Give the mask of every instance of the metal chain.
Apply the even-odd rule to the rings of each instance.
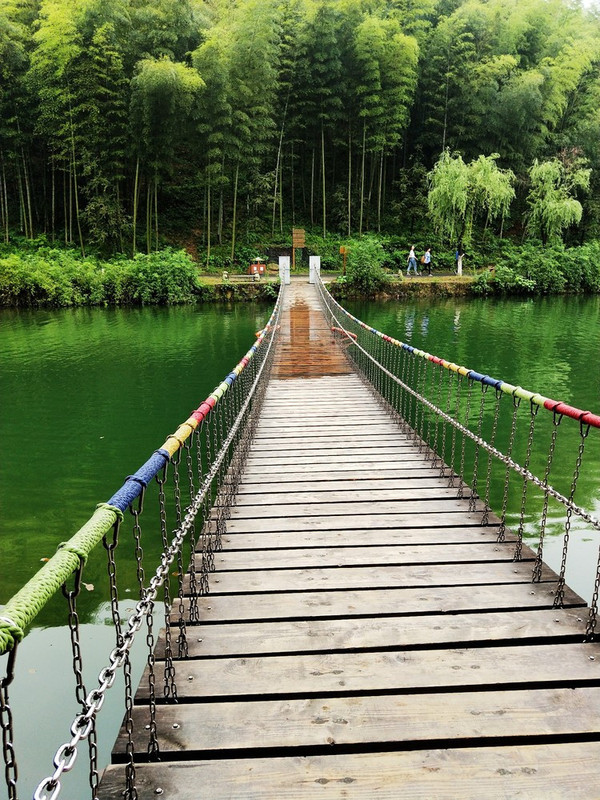
[[[555,413],[553,417],[553,425],[547,461],[544,476],[542,483],[544,496],[540,527],[540,532],[535,562],[532,575],[532,582],[539,582],[541,579],[543,559],[543,551],[545,535],[547,525],[548,509],[549,505],[548,482],[553,460],[556,444],[558,430],[562,417]]]
[[[17,800],[17,791],[18,771],[14,745],[13,717],[9,699],[8,688],[14,677],[14,666],[16,658],[17,644],[8,654],[7,668],[5,677],[0,680],[0,727],[2,734],[2,747],[5,770],[5,779],[8,795],[8,800]]]
[[[83,665],[80,636],[79,620],[76,601],[80,593],[83,567],[83,560],[80,556],[80,562],[75,573],[73,589],[69,590],[65,584],[61,587],[68,604],[68,618],[67,622],[70,634],[73,663],[73,670],[75,678],[75,693],[77,701],[83,710],[85,703],[85,699],[87,695],[83,679]],[[95,725],[93,725],[88,738],[89,760],[89,770],[88,777],[92,800],[97,800],[98,796],[99,775],[97,763],[98,752],[97,747],[97,739]]]
[[[163,694],[166,700],[177,701],[177,694],[174,671],[171,629],[171,610],[170,577],[168,573],[166,574],[163,588],[164,596],[163,600],[165,620],[165,654]],[[155,476],[159,487],[159,516],[161,536],[164,551],[168,545],[165,485],[167,477],[167,463],[166,461],[162,471]]]
[[[570,534],[571,522],[573,511],[571,507],[568,507],[566,517],[561,564],[558,583],[554,601],[554,607],[563,607],[564,601],[565,580],[566,566]],[[569,500],[572,501],[576,490],[584,452],[586,439],[589,433],[590,425],[585,425],[580,422],[580,440],[576,462],[570,491]]]
[[[506,516],[508,504],[509,485],[510,477],[510,465],[506,462],[506,467],[503,491],[503,497],[501,513],[501,520],[497,540],[499,542],[505,542],[506,522]],[[511,458],[516,432],[518,410],[520,406],[520,399],[513,394],[513,413],[511,423],[511,427],[507,452],[507,456]]]
[[[458,433],[458,429],[456,425],[453,425],[452,429],[451,444],[451,452],[449,465],[450,467],[450,471],[448,487],[452,489],[455,485],[455,478],[458,477],[456,473],[456,446]],[[463,380],[463,376],[459,373],[455,373],[456,377],[456,396],[454,418],[458,420],[461,402],[461,395]]]
[[[137,800],[137,791],[135,787],[134,747],[133,736],[133,692],[129,652],[126,652],[124,660],[125,698],[125,721],[124,726],[127,734],[126,753],[128,759],[126,767],[126,788],[124,794],[126,800]],[[108,563],[109,586],[111,602],[111,612],[116,639],[116,648],[123,647],[123,636],[120,616],[116,570],[115,551],[118,545],[121,520],[117,518],[113,527],[112,541],[109,542],[106,536],[103,537],[103,544],[107,552]],[[91,718],[90,733],[95,743],[95,719]],[[96,785],[98,781],[96,768]],[[85,701],[82,707],[85,711]],[[93,800],[97,800],[94,794]]]
[[[178,614],[178,628],[179,630],[177,639],[178,655],[179,658],[186,658],[188,654],[188,648],[185,618],[185,605],[183,587],[184,575],[183,552],[181,549],[177,555]],[[173,489],[175,505],[176,521],[177,528],[180,526],[182,518],[182,508],[180,478],[179,467],[183,450],[184,442],[178,439],[180,446],[171,459],[173,466]]]
[[[471,488],[471,493],[469,499],[469,511],[473,513],[476,509],[476,501],[478,497],[478,477],[479,461],[480,445],[476,443],[475,448],[473,466],[473,474]],[[481,397],[479,413],[477,425],[477,437],[481,440],[486,395],[488,387],[486,384],[481,384]]]
[[[148,703],[149,717],[149,723],[145,726],[149,733],[149,737],[147,751],[150,761],[158,761],[160,754],[156,721],[156,688],[155,665],[155,640],[153,630],[153,615],[154,603],[149,601],[145,615],[146,627],[146,641],[148,653],[147,658],[149,699]],[[140,603],[145,603],[148,599],[147,591],[145,589],[140,599]]]
[[[439,454],[438,449],[440,418],[436,412],[435,419],[435,428],[432,449],[434,456],[432,467],[437,469],[437,461],[439,457],[442,464],[444,459]],[[435,403],[435,405],[439,408],[442,404],[444,369],[441,365],[438,365],[438,378],[437,393]]]
[[[190,529],[189,546],[189,551],[190,555],[188,568],[189,586],[189,606],[188,613],[190,623],[194,624],[199,622],[199,615],[197,602],[198,590],[195,556],[196,544],[196,524]],[[196,492],[195,485],[194,462],[192,454],[192,449],[197,440],[198,432],[195,428],[190,438],[185,443],[187,471],[188,471],[188,481],[190,493],[190,505]]]
[[[151,607],[146,617],[146,642],[148,650],[148,655],[146,660],[148,668],[149,698],[150,724],[145,727],[150,731],[150,738],[147,750],[152,761],[158,754],[158,746],[155,716],[156,712],[155,691],[155,669],[153,623],[152,610]],[[141,482],[142,490],[139,496],[137,507],[130,505],[129,509],[134,519],[133,531],[134,541],[134,552],[136,560],[136,570],[140,600],[144,600],[146,592],[145,585],[144,554],[142,546],[142,533],[140,521],[140,516],[143,512],[146,487],[146,482]],[[126,776],[127,783],[132,784],[136,776]],[[125,769],[131,770],[129,766]]]
[[[586,640],[591,641],[595,639],[595,631],[597,623],[598,607],[598,603],[600,592],[600,547],[597,564],[593,595],[591,600],[586,628]]]
[[[446,463],[446,451],[447,429],[447,422],[443,415],[441,415],[442,433],[442,439],[440,449],[441,462],[440,469],[440,477],[445,477]],[[446,417],[450,417],[450,412],[453,380],[452,380],[454,373],[450,373],[447,382],[448,387],[447,389],[445,413]],[[453,472],[452,465],[450,465],[450,475]]]
[[[484,510],[482,520],[482,525],[488,525],[489,519],[489,512],[491,511],[490,500],[492,465],[492,456],[490,452],[487,452],[487,458],[486,477],[484,503]],[[503,395],[500,389],[496,389],[496,398],[490,443],[493,448],[495,444],[498,426],[500,402]]]
[[[462,498],[464,495],[465,479],[465,459],[466,439],[465,430],[462,434],[461,451],[459,477],[458,498]],[[465,414],[464,429],[469,430],[468,426],[469,422],[472,398],[473,386],[473,381],[468,379],[468,387],[466,409]]]
[[[83,680],[83,667],[80,638],[79,635],[79,619],[76,604],[76,600],[80,592],[83,564],[82,557],[74,575],[74,588],[69,591],[65,583],[62,586],[62,593],[67,600],[68,608],[68,614],[67,623],[69,630],[71,643],[73,672],[75,677],[75,693],[77,701],[81,706],[85,702],[86,692]]]
[[[524,521],[526,509],[526,505],[528,481],[524,476],[521,497],[519,524],[517,532],[517,540],[513,560],[518,561],[522,561],[522,549],[524,529]],[[530,421],[524,469],[528,470],[531,459],[533,445],[535,422],[539,408],[540,407],[530,402]]]

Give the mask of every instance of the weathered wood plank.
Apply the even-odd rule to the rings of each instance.
[[[375,529],[326,531],[259,533],[226,533],[222,539],[224,552],[217,554],[216,563],[226,563],[232,552],[238,550],[261,550],[298,547],[325,547],[330,548],[383,545],[406,546],[443,544],[478,544],[484,542],[495,546],[497,542],[498,526],[480,527],[478,532],[468,527],[445,528],[447,527],[416,529]],[[512,534],[508,533],[503,547],[515,548],[516,539]]]
[[[412,444],[400,439],[395,440],[390,437],[384,441],[382,437],[354,437],[350,438],[351,434],[344,440],[343,436],[336,440],[331,439],[285,438],[270,441],[268,444],[256,444],[251,451],[259,458],[270,454],[281,455],[293,451],[299,454],[320,453],[324,450],[328,453],[338,453],[359,454],[364,451],[375,450],[385,454],[389,452],[406,452],[414,449]]]
[[[443,644],[491,643],[503,641],[559,640],[576,637],[582,642],[585,635],[586,621],[579,610],[536,610],[440,615],[350,618],[344,619],[288,620],[277,622],[232,623],[204,625],[190,631],[188,638],[189,658],[233,656],[245,657],[264,654],[303,653],[312,651],[329,652],[349,650],[439,646]],[[164,659],[164,635],[157,644],[156,656]]]
[[[328,497],[337,492],[341,497],[343,493],[351,491],[370,492],[375,497],[379,497],[379,490],[400,492],[425,489],[448,488],[448,480],[430,472],[426,475],[408,476],[394,481],[390,478],[373,478],[349,477],[343,480],[333,478],[329,480],[321,480],[310,477],[305,481],[286,480],[284,475],[277,483],[272,477],[267,479],[260,470],[247,470],[237,488],[236,506],[244,503],[254,495],[265,497],[285,494],[287,499],[296,494],[302,494],[314,496],[324,495]],[[454,486],[455,495],[457,490]]]
[[[291,520],[296,517],[315,517],[344,516],[350,514],[356,517],[367,517],[376,522],[377,518],[398,514],[420,514],[468,512],[468,501],[456,498],[456,492],[450,492],[444,500],[426,498],[413,500],[409,499],[382,501],[375,504],[371,501],[355,500],[348,502],[329,502],[321,500],[309,503],[279,503],[275,505],[236,505],[231,510],[231,522],[257,518],[261,521],[271,518]],[[482,501],[475,501],[476,509],[480,511],[485,510]]]
[[[255,532],[303,530],[341,530],[363,528],[370,526],[374,528],[411,528],[430,527],[434,525],[445,525],[454,527],[459,525],[481,527],[481,513],[472,513],[426,510],[422,509],[415,513],[375,514],[358,516],[349,514],[334,516],[329,515],[318,517],[313,516],[288,518],[240,519],[230,519],[227,524],[228,532]]]
[[[582,743],[406,751],[246,759],[232,759],[150,764],[140,771],[136,782],[139,800],[156,800],[158,786],[167,800],[318,800],[324,795],[347,800],[455,800],[470,800],[519,798],[553,800],[597,800],[597,765],[600,761],[600,742]],[[102,782],[102,797],[108,800],[121,800],[123,789],[123,766],[112,766],[105,772]]]
[[[312,428],[305,426],[299,429],[281,428],[274,426],[266,430],[259,428],[255,435],[252,447],[253,450],[262,449],[267,445],[278,444],[282,441],[286,443],[295,442],[306,444],[314,443],[319,444],[331,442],[347,442],[352,434],[352,441],[367,442],[373,441],[383,444],[387,442],[407,444],[414,447],[414,443],[401,433],[396,425],[380,419],[379,423],[371,423],[367,426],[362,424],[342,426],[325,425],[321,424]]]
[[[318,505],[325,504],[339,504],[348,508],[350,504],[368,502],[372,509],[373,503],[382,504],[389,502],[411,502],[419,500],[426,500],[446,498],[456,500],[457,490],[443,485],[434,487],[423,487],[372,489],[365,490],[358,484],[356,488],[348,487],[343,491],[311,492],[307,491],[297,492],[288,491],[285,495],[285,507],[295,503],[303,506],[309,503]],[[238,496],[235,506],[236,509],[247,508],[256,508],[269,505],[283,506],[281,493],[270,493],[265,491],[259,494]]]
[[[364,566],[368,565],[374,567],[394,565],[421,564],[456,564],[492,562],[513,562],[515,544],[489,542],[462,544],[379,546],[360,546],[297,548],[227,552],[226,557],[216,556],[215,565],[217,572],[222,568],[228,571],[256,568],[261,570]]]
[[[291,466],[295,468],[300,465],[306,464],[318,469],[343,464],[349,464],[356,468],[357,464],[356,457],[347,455],[295,456],[293,452],[286,455],[274,456],[249,456],[247,463],[250,466],[258,465],[264,468],[272,467]],[[398,466],[427,465],[431,466],[431,460],[427,460],[425,453],[407,451],[404,455],[399,452],[387,455],[384,460],[376,452],[363,454],[360,459],[360,464],[367,468],[371,465],[383,465],[387,466],[394,465]]]
[[[276,480],[282,483],[303,481],[305,479],[318,482],[340,481],[357,481],[365,479],[378,479],[390,481],[396,480],[401,481],[408,479],[430,479],[438,474],[438,470],[433,470],[430,462],[422,460],[417,462],[391,466],[374,463],[364,465],[353,463],[337,465],[328,470],[326,466],[302,465],[289,465],[283,470],[278,466],[252,466],[245,465],[242,475],[242,484],[258,477],[268,482]],[[455,481],[458,487],[458,477]],[[444,480],[448,481],[448,474]]]
[[[324,750],[343,745],[395,743],[399,746],[447,742],[450,746],[518,737],[526,740],[534,737],[586,735],[596,735],[600,710],[600,687],[580,687],[572,689],[519,690],[433,694],[308,698],[273,701],[204,703],[198,718],[198,709],[186,704],[157,707],[157,726],[162,757],[167,759],[184,752],[188,754],[250,749],[258,751],[276,748],[310,747]],[[145,710],[134,708],[134,727],[143,729],[146,718]],[[121,731],[115,750],[122,755],[126,746],[126,737]]]
[[[263,424],[258,425],[255,433],[254,442],[256,443],[277,438],[280,433],[282,437],[300,438],[305,437],[312,437],[321,438],[329,436],[337,438],[341,435],[346,426],[353,428],[358,436],[368,436],[371,432],[374,436],[385,435],[406,441],[413,439],[396,422],[388,417],[371,418],[349,416],[347,412],[342,411],[329,415],[320,415],[319,422],[312,424],[308,421],[292,425],[283,417],[279,420],[275,419],[267,426]]]
[[[508,566],[506,562],[462,564],[459,570],[455,564],[391,566],[380,566],[376,570],[371,567],[348,567],[313,569],[289,569],[261,571],[259,562],[247,571],[223,572],[210,580],[211,594],[243,594],[270,591],[343,590],[363,588],[448,586],[459,585],[467,587],[489,583],[508,584],[523,582],[531,584],[532,561],[524,561]],[[554,573],[546,567],[543,572],[543,580],[548,580]]]
[[[401,587],[381,589],[347,589],[343,591],[308,591],[254,594],[245,601],[235,594],[211,594],[198,599],[199,614],[203,625],[226,621],[285,620],[342,617],[354,618],[368,615],[391,616],[435,613],[452,614],[479,610],[484,611],[552,608],[555,595],[556,580],[535,584],[528,582],[505,585],[470,585],[467,592],[464,586],[454,586],[406,588]],[[577,608],[584,619],[586,614],[584,601],[568,588],[565,597],[565,607]]]
[[[535,686],[596,683],[600,680],[600,644],[570,643],[473,648],[416,650],[302,653],[297,655],[251,656],[190,660],[185,663],[186,680],[177,687],[179,700],[211,698],[303,696],[388,692],[424,692],[433,689],[488,687],[514,687],[523,684]],[[148,680],[142,679],[137,695],[138,700],[148,697]],[[596,710],[600,713],[600,688]]]

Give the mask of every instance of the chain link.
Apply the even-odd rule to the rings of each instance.
[[[8,652],[6,674],[0,681],[0,727],[2,734],[2,745],[5,770],[5,779],[8,795],[8,800],[17,800],[17,791],[18,771],[14,745],[13,717],[9,699],[8,687],[12,682],[14,675],[14,666],[16,658],[17,646]]]
[[[513,557],[514,561],[522,561],[522,551],[524,528],[524,523],[526,508],[527,490],[529,482],[524,476],[522,488],[520,510],[519,523],[517,533],[517,540]],[[527,445],[526,454],[524,465],[525,470],[528,470],[531,459],[533,445],[535,422],[539,408],[536,404],[530,403],[530,420]]]
[[[563,540],[563,545],[560,570],[558,583],[554,601],[554,607],[563,607],[564,601],[565,580],[566,566],[573,509],[569,506],[567,510]],[[572,501],[574,497],[578,481],[585,448],[585,443],[591,426],[580,423],[580,440],[572,482],[570,491],[569,500]]]
[[[469,499],[469,511],[473,513],[476,509],[476,501],[478,497],[478,478],[479,460],[480,446],[476,442],[473,465],[473,474],[471,488],[471,493]],[[477,437],[481,440],[486,395],[488,387],[484,383],[481,386],[481,397],[477,428]],[[483,525],[483,517],[482,522]]]
[[[586,641],[592,641],[595,639],[595,632],[597,623],[598,607],[598,603],[600,591],[600,547],[599,552],[596,570],[596,574],[592,599],[590,605],[586,627]]]
[[[506,462],[506,468],[503,489],[503,497],[501,513],[501,520],[497,539],[500,543],[505,541],[506,523],[506,516],[508,505],[509,484],[510,476],[510,465]],[[511,427],[507,452],[507,456],[510,458],[513,450],[516,433],[518,411],[520,406],[520,399],[513,395],[513,412],[511,422]]]
[[[543,551],[545,535],[547,524],[549,501],[548,482],[553,460],[556,444],[558,430],[562,417],[554,413],[550,445],[542,485],[544,496],[540,527],[540,533],[535,562],[532,575],[532,582],[538,582],[541,580],[543,557]]]

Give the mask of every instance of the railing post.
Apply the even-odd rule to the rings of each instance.
[[[288,285],[291,283],[290,270],[290,256],[279,256],[279,277],[282,284]]]
[[[320,256],[309,256],[309,283],[313,284],[316,283],[317,279],[320,274]]]

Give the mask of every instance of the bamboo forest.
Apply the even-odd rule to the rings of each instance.
[[[103,258],[180,247],[209,264],[212,252],[226,254],[230,262],[260,241],[285,243],[294,224],[321,236],[387,235],[426,229],[445,241],[469,241],[474,233],[564,247],[596,246],[600,233],[600,13],[579,0],[2,0],[0,7],[0,222],[3,246],[39,239]]]

